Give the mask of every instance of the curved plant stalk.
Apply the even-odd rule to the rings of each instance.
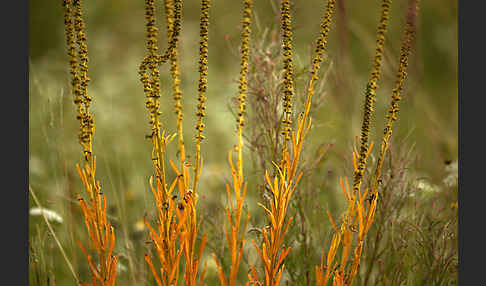
[[[82,285],[71,263],[64,250],[64,249],[52,227],[47,216],[44,211],[41,211],[41,214],[47,226],[49,231],[53,237],[67,265],[72,274],[74,279],[78,285]],[[29,191],[31,194],[35,202],[39,209],[44,210],[31,186],[29,184]]]

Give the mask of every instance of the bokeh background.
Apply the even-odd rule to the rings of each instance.
[[[94,148],[98,163],[97,174],[111,203],[110,212],[118,232],[117,251],[122,254],[121,262],[128,270],[119,274],[120,285],[142,285],[133,282],[141,277],[150,277],[144,271],[143,253],[150,245],[145,244],[147,233],[140,224],[143,215],[153,213],[153,199],[148,187],[148,178],[152,174],[150,142],[144,138],[149,132],[148,115],[145,108],[143,89],[137,73],[139,64],[145,53],[144,1],[114,0],[98,1],[84,0],[84,15],[87,27],[90,84],[89,93],[94,99],[93,109],[96,125]],[[77,140],[78,125],[69,87],[68,59],[66,52],[61,1],[30,0],[29,79],[29,183],[45,207],[55,211],[63,218],[63,223],[55,223],[55,229],[76,269],[85,279],[87,274],[84,259],[75,242],[86,235],[73,195],[83,192],[74,165],[81,161],[81,149]],[[458,152],[457,53],[457,1],[429,0],[419,2],[417,37],[412,54],[399,119],[394,128],[394,141],[414,146],[414,173],[431,184],[440,184],[444,178],[446,162],[456,161]],[[341,212],[343,203],[337,184],[338,177],[350,174],[350,146],[358,134],[361,123],[363,96],[372,61],[380,1],[339,1],[329,40],[329,49],[325,66],[327,70],[325,102],[314,115],[315,124],[307,141],[309,145],[332,144],[317,180],[321,180],[322,194],[318,202]],[[223,222],[214,215],[224,207],[224,186],[230,175],[226,156],[236,142],[233,99],[236,95],[239,70],[238,50],[241,7],[240,1],[212,0],[210,14],[208,95],[206,125],[206,139],[201,147],[205,164],[201,180],[201,216],[207,231],[223,231],[217,226]],[[198,72],[199,1],[184,1],[180,51],[186,148],[192,153],[194,131]],[[390,24],[387,36],[383,74],[377,98],[372,139],[378,144],[382,134],[384,118],[394,82],[407,0],[395,0],[393,4]],[[311,44],[318,32],[325,1],[294,1],[293,8],[294,41],[296,70],[303,70],[308,63]],[[72,279],[66,266],[40,218],[31,215],[29,230],[31,256],[36,258],[47,277],[55,277],[58,285],[72,285]],[[278,29],[278,0],[261,0],[254,3],[253,39],[258,40],[266,30]],[[162,101],[163,120],[168,132],[175,132],[175,118],[172,100],[168,94]],[[254,217],[251,224],[257,225],[264,213],[256,206],[258,195],[249,189],[248,208]],[[169,95],[170,85],[168,69],[162,72],[162,87]],[[248,163],[247,175],[250,181],[262,179]],[[207,273],[210,286],[215,273],[212,269]],[[160,32],[160,42],[165,44],[165,33]],[[251,154],[246,149],[245,158],[251,163]],[[322,221],[328,220],[322,211]],[[159,8],[159,19],[164,19]]]

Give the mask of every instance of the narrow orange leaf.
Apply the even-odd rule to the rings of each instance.
[[[148,263],[151,270],[156,280],[158,286],[162,286],[161,280],[160,279],[153,265],[152,261],[148,255],[146,253],[145,256],[144,256],[147,263]]]

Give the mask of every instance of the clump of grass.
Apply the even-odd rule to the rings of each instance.
[[[385,161],[383,169],[383,178],[375,221],[368,234],[369,238],[363,250],[363,270],[357,277],[358,285],[398,285],[410,283],[414,285],[442,285],[457,281],[457,204],[457,182],[451,185],[426,183],[421,173],[416,173],[412,167],[416,161],[413,154],[415,150],[404,143],[390,145],[390,155]],[[370,168],[367,173],[374,173]]]
[[[64,249],[52,227],[49,221],[52,217],[59,216],[56,214],[48,213],[45,208],[41,206],[40,202],[32,188],[29,185],[29,191],[33,198],[36,204],[40,210],[40,214],[43,218],[47,226],[50,233],[53,237],[58,247],[62,254],[64,259],[70,270],[77,284],[81,284],[79,279],[69,259],[66,254]],[[38,261],[35,248],[30,243],[29,247],[30,253],[33,256],[30,256],[31,260],[30,262],[33,264],[34,272],[36,280],[36,285],[41,285],[41,278],[42,274],[46,272],[41,270]],[[47,281],[50,279],[49,274],[47,277]],[[56,217],[54,220],[59,221]],[[48,281],[47,284],[50,285]],[[56,284],[54,281],[54,285]]]
[[[357,279],[360,285],[374,285],[372,274],[374,274],[377,266],[383,267],[383,264],[394,258],[385,254],[386,250],[384,250],[382,245],[390,238],[390,234],[404,211],[405,213],[408,197],[407,189],[410,187],[410,181],[408,169],[412,163],[412,148],[408,149],[400,146],[400,150],[390,150],[390,154],[387,159],[388,164],[383,165],[382,176],[382,182],[380,185],[380,197],[378,203],[375,221],[369,231],[368,240],[363,249],[363,263],[364,273],[358,273]],[[372,169],[368,167],[367,172],[368,177],[373,173]]]
[[[95,129],[94,118],[89,109],[92,101],[87,89],[90,79],[87,75],[88,69],[88,59],[87,38],[84,31],[85,25],[82,13],[82,0],[64,0],[63,4],[64,10],[64,21],[70,68],[70,72],[72,77],[71,84],[74,101],[77,107],[77,118],[80,122],[79,141],[82,147],[84,156],[84,167],[76,166],[79,175],[88,194],[88,201],[86,201],[78,193],[78,199],[80,203],[86,227],[91,241],[90,246],[96,250],[97,262],[93,260],[88,251],[79,240],[78,243],[87,258],[90,272],[92,285],[115,285],[116,279],[118,256],[113,254],[116,239],[114,229],[106,217],[107,203],[106,195],[102,193],[100,182],[95,178],[96,168],[96,160],[92,151],[92,142]],[[89,285],[84,283],[80,284]]]

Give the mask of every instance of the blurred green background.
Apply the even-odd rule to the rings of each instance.
[[[139,64],[145,53],[144,1],[113,0],[99,1],[84,0],[84,15],[87,27],[90,84],[88,93],[95,99],[92,107],[96,124],[94,148],[98,164],[97,175],[112,205],[110,211],[118,231],[117,251],[125,255],[120,262],[142,277],[147,277],[142,253],[149,247],[144,242],[147,236],[145,231],[138,231],[139,223],[144,214],[153,212],[153,199],[148,187],[148,178],[152,174],[150,142],[144,138],[149,132],[148,115],[145,107],[143,89],[137,73]],[[29,183],[46,207],[59,213],[65,222],[54,226],[74,265],[84,279],[88,278],[82,255],[74,241],[85,238],[85,232],[73,194],[83,193],[74,165],[81,161],[81,149],[77,140],[78,125],[69,87],[68,59],[66,53],[61,1],[30,0],[29,112]],[[457,88],[457,1],[428,0],[419,2],[419,12],[417,37],[412,54],[398,122],[394,126],[394,142],[407,142],[415,147],[417,174],[437,185],[444,176],[444,162],[457,160],[458,121]],[[327,62],[324,67],[329,73],[326,83],[325,103],[315,114],[315,124],[307,141],[310,146],[331,142],[334,146],[328,153],[324,168],[333,172],[331,177],[326,171],[320,180],[327,181],[328,193],[338,191],[336,177],[350,174],[350,146],[357,136],[361,124],[363,96],[374,53],[375,33],[381,3],[376,1],[340,1],[330,35]],[[239,71],[238,49],[241,1],[212,0],[210,13],[208,90],[207,95],[206,139],[201,146],[205,164],[202,175],[200,208],[202,219],[224,208],[224,186],[230,175],[226,154],[236,142],[232,98],[236,96]],[[193,155],[193,145],[198,74],[199,1],[184,1],[180,50],[180,64],[184,105],[185,141],[189,152]],[[390,24],[387,36],[383,74],[378,94],[371,138],[379,144],[397,66],[407,0],[395,0],[393,4]],[[325,1],[293,1],[294,40],[296,69],[303,69],[309,61],[310,46],[318,32]],[[46,273],[56,277],[58,285],[72,285],[72,279],[67,268],[41,220],[37,217],[31,217],[29,229],[32,256],[36,257]],[[259,39],[265,28],[278,29],[277,0],[261,0],[254,3],[253,39]],[[165,127],[170,133],[175,132],[175,118],[171,96],[162,97],[162,110]],[[256,203],[258,195],[249,188],[248,209],[256,219],[263,215]],[[168,95],[170,87],[169,73],[166,67],[162,73],[162,88]],[[132,285],[137,276],[120,273],[120,285]],[[261,180],[248,163],[248,180]],[[222,231],[216,218],[213,227],[208,221],[206,231]],[[215,275],[213,265],[208,274],[208,285]],[[165,33],[160,32],[160,43],[165,47]],[[342,197],[339,193],[337,207],[342,206]],[[247,163],[251,161],[251,154],[246,152]],[[159,19],[164,19],[159,8]],[[322,220],[327,219],[322,211]]]

